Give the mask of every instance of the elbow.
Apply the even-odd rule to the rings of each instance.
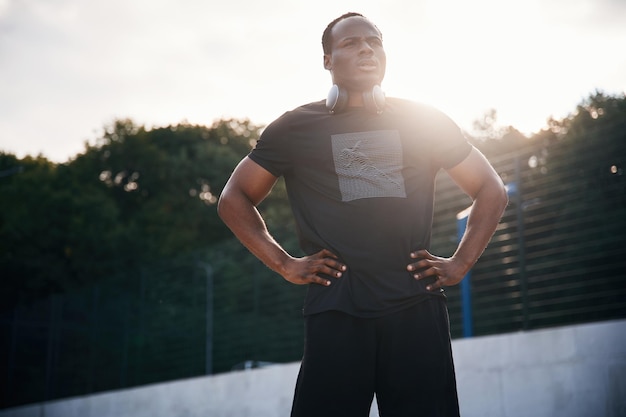
[[[501,180],[498,181],[497,194],[496,201],[498,202],[498,206],[502,216],[505,210],[509,203],[509,199],[507,190],[505,186]]]
[[[481,201],[490,206],[495,214],[497,211],[497,215],[502,216],[509,202],[508,194],[505,186],[499,177],[495,177],[492,181],[485,182],[473,199],[475,201]]]
[[[220,196],[217,203],[217,213],[220,219],[225,222],[228,211],[228,202],[229,198],[227,192],[223,191]]]
[[[241,218],[247,214],[248,208],[253,206],[248,198],[236,188],[227,186],[221,193],[217,203],[217,212],[218,216],[229,228],[236,227],[238,222],[241,222]]]
[[[502,207],[502,213],[504,213],[504,211],[508,205],[509,203],[509,199],[507,191],[503,186],[502,188],[502,199],[501,197],[502,204],[501,209]]]

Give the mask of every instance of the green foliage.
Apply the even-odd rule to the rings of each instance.
[[[32,298],[97,282],[113,274],[151,262],[215,244],[232,236],[216,214],[217,197],[236,163],[248,153],[259,134],[260,128],[247,121],[223,120],[215,123],[212,127],[181,125],[151,130],[136,126],[129,120],[119,120],[107,129],[99,142],[66,164],[54,164],[41,157],[19,160],[12,155],[0,154],[0,172],[8,173],[0,179],[0,265],[3,293],[8,295],[5,305],[11,305],[20,295]]]
[[[609,213],[622,210],[626,205],[626,96],[608,96],[601,92],[596,92],[581,103],[573,114],[561,121],[550,120],[548,129],[538,134],[536,140],[542,142],[543,146],[533,162],[535,180],[548,174],[558,173],[562,181],[571,188],[584,193],[584,199],[580,199],[575,203],[586,205],[590,211]],[[573,209],[569,203],[563,210]]]
[[[136,230],[135,238],[140,237],[139,247],[130,249],[136,259],[145,260],[174,255],[194,248],[212,244],[230,235],[215,213],[217,198],[235,164],[250,150],[250,141],[258,137],[258,129],[247,122],[221,121],[210,129],[199,126],[182,125],[148,131],[120,122],[105,134],[105,140],[97,150],[98,163],[96,164],[99,178],[108,188],[120,207],[120,222],[132,230]]]
[[[11,155],[2,155],[0,162],[0,170],[15,173],[0,179],[0,257],[0,270],[2,274],[3,295],[14,294],[11,290],[21,287],[30,292],[59,287],[59,282],[54,278],[63,274],[65,269],[65,252],[64,237],[69,219],[61,213],[65,210],[64,201],[64,189],[57,193],[58,183],[58,167],[41,157],[35,158],[27,157],[20,161]]]

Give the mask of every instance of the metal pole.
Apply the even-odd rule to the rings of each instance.
[[[214,333],[213,324],[214,319],[213,316],[213,308],[214,310],[213,301],[213,269],[210,264],[203,262],[199,262],[199,266],[204,269],[206,277],[206,332],[205,365],[205,371],[206,375],[210,375],[214,372],[212,370],[213,354],[213,331]]]
[[[462,320],[463,326],[463,337],[469,338],[473,336],[473,317],[471,293],[471,271],[468,272],[460,283],[461,291]],[[460,242],[465,232],[470,211],[471,211],[471,206],[457,214],[457,225],[458,241]]]
[[[59,314],[60,307],[62,300],[59,298],[62,296],[53,294],[49,297],[50,303],[50,314],[48,324],[48,334],[46,358],[46,366],[44,386],[44,402],[50,400],[53,396],[53,385],[54,373],[56,362],[56,358],[58,354],[58,340]]]
[[[11,325],[11,337],[10,348],[7,366],[7,376],[6,374],[7,382],[7,399],[11,396],[17,394],[13,392],[15,389],[15,385],[13,382],[13,369],[16,363],[15,361],[17,350],[18,327],[19,323],[18,314],[21,303],[19,300],[15,305],[13,311],[13,317]]]
[[[529,326],[528,286],[526,270],[525,253],[525,234],[523,214],[524,205],[521,189],[521,169],[519,156],[515,156],[515,186],[514,193],[516,205],[516,217],[518,233],[519,272],[521,297],[522,298],[523,330],[528,330]]]

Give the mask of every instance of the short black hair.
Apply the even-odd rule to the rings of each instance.
[[[345,19],[352,17],[361,17],[367,19],[364,15],[354,12],[349,12],[342,15],[330,22],[324,31],[322,37],[322,45],[324,54],[330,54],[331,50],[331,32],[334,26],[339,22]],[[379,29],[374,25],[378,31],[382,35]]]

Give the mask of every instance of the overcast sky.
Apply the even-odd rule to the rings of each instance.
[[[626,0],[385,0],[329,1],[313,0],[0,0],[0,150],[21,156],[40,154],[61,163],[83,151],[85,142],[93,143],[116,118],[128,118],[148,127],[188,122],[208,125],[223,117],[248,118],[259,124],[267,124],[283,112],[304,103],[324,98],[330,86],[330,76],[322,67],[321,32],[330,21],[346,11],[359,11],[375,22],[383,34],[388,64],[383,89],[389,94],[432,104],[449,114],[463,128],[471,132],[472,122],[491,108],[497,109],[499,125],[512,125],[526,134],[541,130],[550,115],[560,119],[575,110],[577,104],[597,89],[613,95],[626,92]]]

